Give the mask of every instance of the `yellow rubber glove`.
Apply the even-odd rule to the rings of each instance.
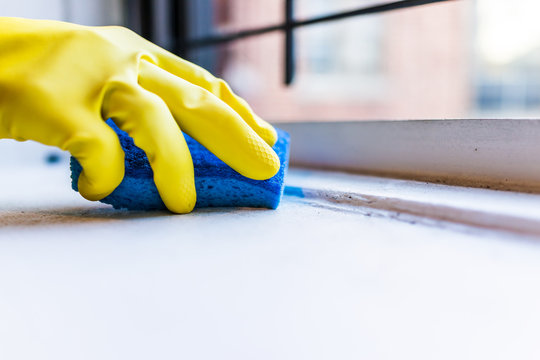
[[[246,102],[234,94],[223,80],[215,78],[207,71],[168,52],[122,27],[88,27],[62,22],[0,17],[0,138],[35,141],[67,150],[81,163],[83,170],[78,182],[79,191],[88,200],[99,200],[111,193],[120,183],[124,175],[124,155],[117,136],[103,120],[110,118],[133,138],[136,144],[146,152],[154,173],[154,180],[161,197],[168,209],[178,213],[190,212],[195,205],[196,197],[192,159],[181,131],[186,132],[227,164],[244,176],[259,180],[270,178],[279,171],[279,159],[271,147],[278,138],[275,129],[254,114]]]

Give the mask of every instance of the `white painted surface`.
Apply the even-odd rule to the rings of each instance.
[[[64,0],[15,0],[17,1],[9,0],[0,0],[0,16],[21,17],[39,19],[65,20]]]
[[[456,120],[360,121],[355,122],[278,124],[280,127],[290,132],[292,138],[291,163],[315,168],[348,169],[365,173],[380,174],[415,179],[439,180],[444,182],[482,186],[487,185],[504,189],[520,189],[540,191],[540,120],[467,120]]]
[[[315,170],[296,170],[288,178],[288,192],[293,193],[297,190],[290,187],[300,188],[307,204],[324,204],[328,207],[387,217],[399,218],[404,221],[422,222],[429,224],[436,224],[442,221],[438,226],[447,222],[493,230],[536,236],[540,237],[540,195],[505,191],[453,186],[406,180],[402,180],[333,172],[323,172]]]
[[[25,167],[42,166],[48,156],[52,154],[62,158],[65,162],[69,157],[69,153],[62,151],[56,147],[48,146],[32,141],[19,142],[11,139],[0,139],[0,173],[4,174],[6,172],[11,171],[11,167]]]
[[[145,214],[116,211],[102,205],[87,202],[69,189],[69,177],[63,166],[14,169],[0,176],[0,358],[4,360],[27,359],[264,359],[537,359],[540,355],[537,338],[540,328],[540,292],[537,285],[540,274],[540,244],[535,239],[440,222],[429,225],[396,220],[389,216],[374,216],[368,211],[298,196],[298,189],[291,188],[278,211],[215,209],[179,216],[162,213]],[[291,182],[298,187],[304,177],[306,187],[327,186],[329,176],[292,171]],[[358,178],[365,191],[383,196],[384,180],[371,184]],[[339,175],[335,179],[335,189],[344,190],[353,183]],[[397,184],[388,184],[388,195],[396,194]]]

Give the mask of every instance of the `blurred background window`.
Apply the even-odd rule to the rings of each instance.
[[[354,17],[295,29],[297,71],[294,83],[290,87],[283,84],[284,34],[278,32],[245,39],[219,46],[219,62],[213,71],[228,81],[238,93],[249,101],[258,113],[270,121],[323,121],[377,119],[461,118],[469,115],[472,90],[470,49],[474,40],[471,22],[475,2],[452,1],[385,13]],[[216,22],[211,33],[225,33],[283,22],[284,0],[222,0],[213,2],[217,11],[227,11],[226,22]],[[303,19],[385,3],[389,1],[341,0],[295,0],[295,18]],[[211,68],[201,54],[208,50],[202,49],[189,52],[189,59]],[[208,13],[190,17],[192,23],[208,17]]]
[[[466,0],[437,3],[401,10],[344,19],[295,29],[297,71],[293,85],[283,85],[284,34],[280,31],[243,39],[220,45],[193,49],[183,55],[227,80],[239,94],[246,98],[263,117],[271,121],[318,121],[400,119],[487,118],[524,118],[537,117],[540,110],[540,24],[536,18],[540,5],[537,0],[518,0],[511,2],[503,0]],[[284,22],[284,0],[202,0],[185,2],[186,36],[191,39],[279,24]],[[294,14],[299,20],[391,2],[371,0],[296,0]]]
[[[359,16],[294,29],[297,70],[291,87],[283,83],[284,33],[278,31],[218,45],[185,50],[178,38],[191,39],[240,31],[283,23],[285,0],[97,0],[89,1],[67,0],[0,0],[0,15],[60,19],[90,25],[121,24],[131,27],[160,45],[186,57],[227,80],[240,95],[246,98],[258,113],[269,121],[320,121],[398,119],[487,118],[537,118],[540,111],[540,22],[536,19],[540,9],[539,0],[455,0],[371,15]],[[295,0],[294,17],[300,20],[390,2],[385,0]],[[151,20],[149,24],[141,23],[141,19]]]

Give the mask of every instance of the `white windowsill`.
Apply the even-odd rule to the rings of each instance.
[[[353,213],[359,216],[373,216],[444,229],[456,229],[455,225],[467,227],[475,231],[481,229],[508,235],[540,236],[540,194],[536,194],[438,184],[427,182],[386,178],[332,171],[292,168],[288,173],[282,207],[294,203],[304,211],[310,211],[312,207],[322,207],[332,211],[337,218],[342,213]],[[0,188],[5,189],[0,197],[0,232],[31,225],[35,227],[56,225],[61,232],[63,225],[73,224],[83,226],[93,223],[129,220],[145,221],[158,218],[183,219],[164,212],[144,214],[136,212],[116,211],[106,205],[86,201],[70,189],[70,181],[66,157],[58,164],[7,167],[0,181]],[[197,211],[193,214],[219,212],[244,214],[250,212],[245,209],[208,209]],[[272,217],[279,213],[265,210],[254,211]]]
[[[305,202],[324,206],[339,211],[350,211],[365,215],[373,215],[413,223],[417,223],[444,228],[454,228],[458,225],[467,230],[480,229],[535,236],[540,236],[540,195],[524,193],[438,184],[408,180],[403,180],[337,172],[302,169],[295,169],[288,177],[286,195],[301,197]]]
[[[154,358],[314,359],[401,358],[429,359],[482,358],[497,359],[510,358],[538,359],[537,335],[540,331],[540,295],[537,285],[540,276],[539,215],[540,196],[308,170],[292,169],[283,201],[278,210],[209,209],[182,216],[160,213],[145,214],[116,211],[104,205],[83,200],[69,188],[69,178],[65,162],[59,166],[20,168],[5,172],[0,179],[0,358],[5,359],[43,358],[43,354],[53,354],[56,360],[79,358],[128,358],[132,360]]]

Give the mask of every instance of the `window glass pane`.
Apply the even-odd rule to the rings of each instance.
[[[213,0],[218,13],[213,16],[219,31],[222,32],[229,30],[242,30],[272,25],[274,25],[283,21],[283,0],[268,0],[264,1],[258,0]]]
[[[282,32],[275,32],[209,48],[203,48],[192,51],[192,59],[223,77],[265,118],[271,121],[321,121],[370,119],[517,118],[536,117],[540,110],[540,23],[537,19],[540,3],[536,0],[472,0],[443,2],[383,13],[360,16],[295,29],[296,76],[293,85],[284,86],[284,36]],[[284,0],[202,0],[211,10],[199,11],[197,16],[190,16],[191,21],[206,21],[205,33],[226,33],[278,24],[284,21]],[[387,0],[295,0],[295,18],[306,19],[391,2]]]
[[[540,110],[540,24],[537,15],[540,11],[540,2],[533,0],[521,0],[512,2],[487,0],[476,0],[476,15],[474,24],[477,30],[475,35],[473,56],[474,62],[471,66],[475,69],[473,104],[472,114],[484,117],[538,117]]]
[[[295,14],[297,19],[305,19],[313,17],[317,17],[345,11],[350,11],[365,7],[368,7],[386,4],[396,2],[396,0],[339,0],[335,1],[321,0],[295,0]]]

